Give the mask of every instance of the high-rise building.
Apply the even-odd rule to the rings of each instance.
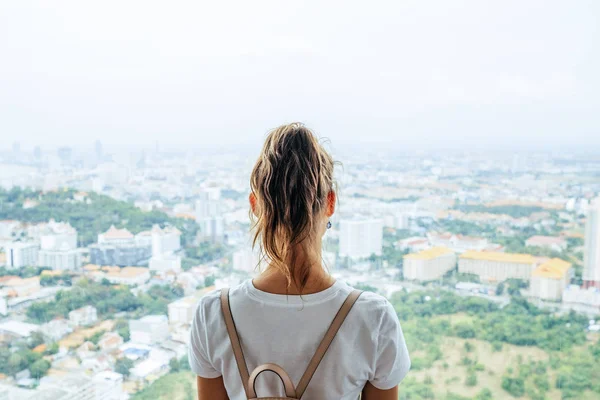
[[[55,222],[52,218],[48,223],[39,224],[33,226],[28,229],[29,236],[39,240],[41,246],[38,256],[38,261],[37,265],[49,267],[55,270],[76,270],[80,268],[82,263],[81,258],[81,252],[77,247],[77,231],[68,223]]]
[[[377,219],[346,219],[340,221],[339,246],[339,253],[340,257],[347,257],[355,259],[360,258],[367,258],[374,254],[379,257],[382,253],[383,220]]]
[[[20,268],[26,266],[37,266],[38,258],[39,244],[32,242],[27,242],[13,241],[4,245],[6,255],[6,259],[5,263],[7,268],[10,269]]]
[[[153,256],[160,256],[166,253],[177,253],[181,248],[181,240],[180,242],[181,232],[177,228],[168,226],[162,229],[157,225],[154,225],[151,231],[152,243],[152,252]]]
[[[195,205],[195,210],[196,220],[200,227],[200,236],[203,238],[218,241],[223,239],[224,235],[224,220],[221,214],[220,205],[221,205],[220,192],[219,188],[210,187],[202,190]]]
[[[592,287],[592,286],[600,288],[600,197],[592,201],[587,211],[585,234],[584,266],[583,273],[584,287]]]

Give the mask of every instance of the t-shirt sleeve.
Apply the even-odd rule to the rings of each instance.
[[[208,356],[206,344],[207,344],[206,325],[203,317],[202,308],[202,302],[201,302],[194,316],[190,334],[190,343],[188,351],[188,357],[191,370],[197,375],[204,378],[215,378],[222,375],[213,365]]]
[[[378,337],[374,377],[369,382],[377,388],[383,390],[387,390],[396,386],[401,382],[408,372],[410,368],[410,360],[408,351],[398,317],[392,305],[386,300],[386,306],[383,314],[381,320]]]

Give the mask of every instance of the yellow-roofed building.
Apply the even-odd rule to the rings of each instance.
[[[571,263],[557,258],[553,258],[540,265],[533,271],[530,286],[532,296],[546,300],[561,300],[564,289],[568,286],[571,279],[573,271]]]
[[[404,279],[420,281],[429,281],[439,279],[446,273],[456,266],[456,256],[454,252],[448,248],[444,247],[433,247],[419,252],[406,255],[403,258],[403,267]]]
[[[530,280],[532,273],[536,267],[537,263],[536,257],[528,254],[504,253],[498,252],[476,251],[467,251],[460,256],[457,270],[461,273],[468,273],[478,275],[482,281],[493,282],[500,282],[512,278],[526,280]]]

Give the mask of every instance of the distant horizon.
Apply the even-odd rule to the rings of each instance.
[[[600,152],[600,65],[599,2],[564,2],[537,0],[522,2],[387,2],[370,4],[343,2],[343,6],[309,0],[301,5],[292,2],[180,3],[104,1],[100,3],[74,2],[48,4],[41,0],[26,2],[4,2],[0,7],[0,127],[3,148],[15,141],[38,144],[43,148],[92,146],[98,138],[108,147],[142,144],[150,149],[153,145],[211,149],[259,146],[268,130],[285,122],[303,121],[320,135],[330,137],[333,147],[433,150],[469,148],[477,151],[538,149],[559,152],[566,148]]]

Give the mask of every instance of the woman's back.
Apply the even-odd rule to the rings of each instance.
[[[325,291],[301,296],[271,294],[258,290],[249,280],[230,290],[231,309],[249,371],[264,363],[276,363],[287,372],[296,386],[332,320],[352,288],[338,280]],[[408,372],[410,361],[398,319],[390,303],[381,296],[365,291],[359,298],[341,327],[307,388],[303,399],[357,399],[367,381],[377,388],[385,390],[396,386]],[[207,378],[222,376],[230,400],[246,399],[221,310],[219,291],[207,295],[200,301],[193,323],[190,347],[190,364],[197,375]],[[266,373],[258,378],[256,388],[259,396],[284,396],[283,388],[277,375]]]

